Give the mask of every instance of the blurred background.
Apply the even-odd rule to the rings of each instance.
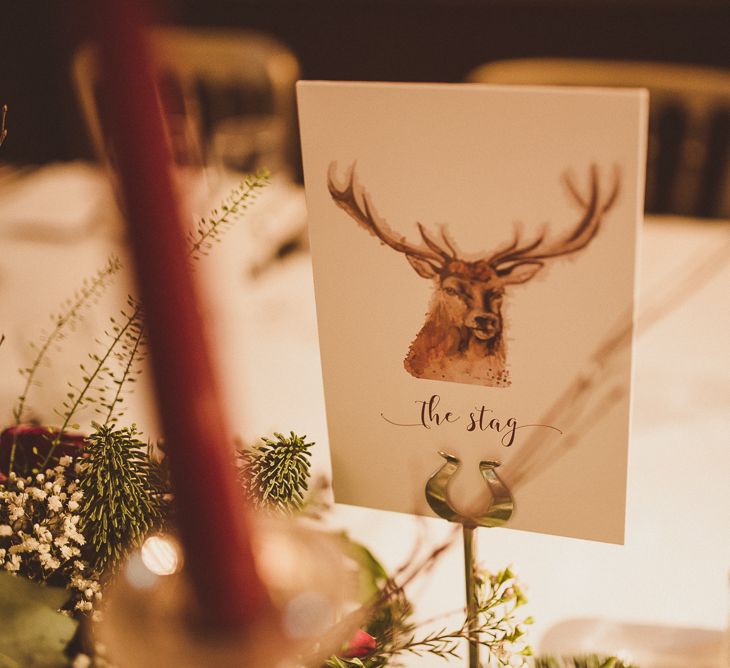
[[[250,161],[251,147],[230,147],[230,138],[253,134],[261,152],[284,141],[281,153],[294,180],[301,180],[292,86],[295,78],[357,80],[459,82],[467,79],[484,81],[655,86],[653,104],[647,210],[713,217],[730,217],[726,184],[730,118],[730,4],[725,0],[292,0],[167,0],[149,4],[153,21],[197,35],[222,30],[232,39],[241,34],[266,40],[260,60],[283,54],[294,61],[273,75],[269,65],[264,79],[236,95],[222,85],[216,90],[196,82],[194,114],[204,152],[216,151],[216,159]],[[1,156],[5,162],[33,164],[91,158],[100,153],[87,131],[73,75],[74,58],[86,41],[86,3],[53,1],[41,3],[4,3],[0,25],[0,92],[12,111],[12,130]],[[533,59],[508,72],[479,69],[482,65],[517,59]],[[658,72],[637,68],[650,62],[683,67]],[[553,59],[588,61],[588,68],[574,70]],[[594,60],[611,61],[601,74],[593,66]]]

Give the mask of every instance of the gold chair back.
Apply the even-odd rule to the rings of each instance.
[[[173,148],[179,162],[203,160],[206,143],[216,124],[225,118],[243,114],[264,114],[281,119],[291,145],[295,128],[295,85],[300,71],[297,59],[285,45],[269,36],[254,31],[155,27],[148,30],[159,76],[160,103],[165,112]],[[76,53],[73,63],[73,78],[83,114],[97,154],[108,159],[109,148],[105,143],[98,110],[100,102],[96,49],[88,43]],[[191,155],[181,155],[185,150]]]
[[[568,59],[519,59],[489,63],[472,70],[466,81],[496,84],[599,86],[647,88],[650,94],[650,108],[646,210],[653,213],[668,213],[692,216],[720,218],[730,218],[730,72],[718,69],[662,63]]]

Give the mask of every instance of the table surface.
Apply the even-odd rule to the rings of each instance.
[[[500,529],[478,531],[479,558],[492,570],[512,564],[526,586],[534,623],[530,640],[544,650],[578,650],[623,643],[626,656],[644,659],[644,665],[675,665],[668,656],[680,657],[683,648],[668,650],[662,661],[643,656],[633,645],[650,642],[656,647],[681,637],[695,644],[696,666],[717,665],[716,635],[688,629],[725,630],[729,614],[730,512],[730,224],[671,218],[649,218],[643,228],[640,258],[640,326],[635,349],[635,377],[629,467],[626,545],[620,546]],[[295,431],[315,441],[314,470],[328,475],[329,458],[310,259],[304,251],[269,266],[266,261],[279,244],[302,229],[305,212],[302,191],[278,179],[243,224],[231,230],[225,242],[214,249],[201,274],[208,293],[207,314],[215,337],[225,391],[236,431],[247,441],[274,431]],[[127,263],[123,235],[104,176],[86,164],[51,166],[28,174],[0,170],[0,303],[4,315],[0,328],[7,338],[0,351],[0,401],[5,422],[22,385],[15,370],[32,359],[27,343],[51,323],[48,318],[114,250]],[[369,546],[392,569],[404,563],[417,540],[427,547],[445,539],[451,529],[445,522],[359,508],[337,507],[329,520]],[[67,379],[74,378],[81,362],[114,313],[124,305],[130,279],[125,273],[70,335],[30,400],[39,418],[52,421]],[[430,576],[412,588],[419,619],[463,607],[463,564],[457,543],[443,556]],[[148,391],[143,385],[130,399],[128,413],[151,437],[157,433]],[[442,659],[417,658],[407,664],[422,667],[445,665]],[[665,627],[679,627],[666,636],[657,635]]]

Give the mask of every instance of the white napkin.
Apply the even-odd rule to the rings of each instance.
[[[86,163],[74,162],[53,164],[39,168],[30,174],[7,183],[0,190],[0,233],[2,237],[23,240],[55,242],[73,242],[118,218],[108,181],[103,171]]]

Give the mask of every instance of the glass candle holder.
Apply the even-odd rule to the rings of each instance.
[[[358,614],[343,615],[343,611],[355,609],[356,580],[341,549],[337,537],[307,528],[292,520],[257,521],[253,542],[258,570],[274,605],[274,612],[240,632],[213,628],[196,605],[185,571],[183,553],[174,537],[167,535],[152,536],[128,560],[110,595],[99,635],[115,665],[138,668],[169,666],[183,668],[207,665],[223,668],[246,666],[285,668],[318,666],[355,634],[362,620]]]

